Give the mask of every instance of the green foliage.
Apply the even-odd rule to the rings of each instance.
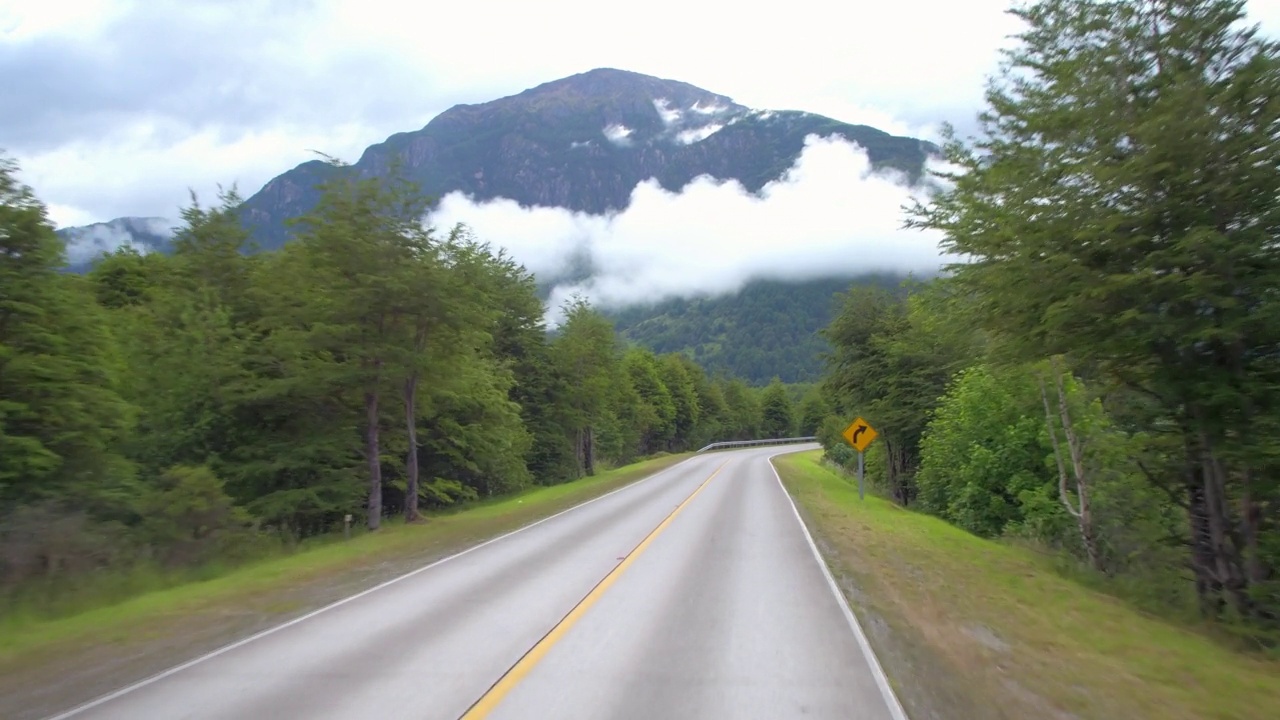
[[[58,273],[63,257],[63,248],[49,224],[43,207],[16,177],[16,164],[0,157],[0,507],[12,507],[20,501],[76,498],[75,503],[101,510],[114,503],[131,474],[118,452],[117,443],[129,433],[132,411],[115,390],[116,375],[121,369],[114,341],[83,278]]]
[[[1049,451],[1042,442],[1044,421],[1030,379],[1026,374],[1004,373],[997,375],[983,365],[963,370],[935,411],[921,444],[921,466],[916,478],[919,507],[982,537],[997,537],[1013,525],[1030,525],[1040,533],[1059,534],[1068,517],[1056,500],[1056,481],[1050,477],[1046,461]]]
[[[234,189],[206,208],[193,199],[168,257],[125,250],[103,257],[85,277],[59,273],[63,248],[31,191],[15,182],[11,163],[0,171],[0,435],[0,595],[33,597],[76,586],[91,570],[131,577],[241,561],[280,539],[292,543],[341,528],[344,516],[364,510],[371,530],[393,512],[419,521],[419,504],[433,509],[520,492],[534,483],[555,484],[645,455],[677,451],[715,440],[734,421],[755,431],[759,411],[746,384],[732,386],[752,416],[733,418],[724,387],[686,357],[625,348],[609,320],[581,300],[571,302],[556,336],[549,339],[534,277],[459,225],[444,233],[421,226],[422,194],[411,182],[359,178],[339,163],[331,163],[320,198],[294,243],[278,251],[250,255]]]
[[[762,393],[760,402],[761,410],[761,416],[760,435],[769,438],[783,438],[793,436],[795,423],[794,412],[791,401],[781,380],[775,377]]]
[[[733,379],[722,383],[720,388],[727,410],[727,420],[722,433],[724,440],[751,440],[761,436],[761,406],[755,394],[742,380]]]
[[[687,449],[702,419],[702,408],[699,403],[698,389],[694,379],[702,374],[702,369],[684,356],[676,354],[670,354],[660,358],[658,368],[661,384],[668,390],[673,406],[672,433],[667,442],[667,449],[671,451],[679,451]]]
[[[813,385],[806,390],[797,409],[798,436],[816,436],[830,417],[834,414],[835,409],[830,397],[821,385]]]
[[[915,497],[914,476],[919,463],[919,446],[929,415],[952,375],[970,359],[977,340],[970,334],[940,330],[959,305],[946,284],[937,282],[924,286],[903,286],[913,292],[905,297],[878,288],[854,287],[845,295],[843,308],[824,333],[834,348],[827,358],[828,372],[822,386],[846,424],[856,416],[864,417],[879,433],[886,454],[885,481],[894,498],[906,505]]]
[[[952,166],[936,196],[912,209],[908,225],[943,232],[944,249],[966,260],[951,267],[940,301],[905,313],[884,298],[857,298],[831,326],[834,362],[827,381],[843,403],[883,427],[893,476],[896,448],[911,449],[913,433],[927,422],[936,381],[958,368],[950,356],[974,367],[950,387],[925,434],[918,480],[923,506],[979,533],[1015,534],[1083,555],[1094,570],[1139,578],[1149,569],[1164,579],[1189,566],[1203,615],[1246,625],[1256,639],[1280,638],[1280,543],[1280,457],[1274,439],[1280,424],[1280,306],[1274,290],[1280,279],[1276,229],[1280,224],[1280,175],[1266,158],[1280,156],[1280,46],[1242,24],[1244,3],[1232,0],[1113,3],[1094,0],[1044,0],[1013,12],[1027,24],[988,90],[981,137],[964,142],[949,134],[945,153]]]
[[[850,279],[822,279],[791,283],[761,280],[749,282],[736,294],[704,298],[674,299],[649,306],[628,307],[613,314],[620,333],[629,340],[661,353],[683,353],[713,374],[722,372],[760,386],[777,376],[787,383],[817,381],[822,371],[821,355],[830,348],[819,332],[832,320],[836,294],[852,285],[894,288],[903,280],[900,276],[869,275]]]
[[[660,376],[657,358],[649,351],[633,348],[627,351],[623,359],[623,366],[631,387],[638,397],[638,402],[630,405],[634,410],[631,422],[640,435],[639,454],[644,455],[666,448],[669,441],[675,436],[677,407],[669,390]]]
[[[159,476],[151,493],[142,500],[139,510],[143,518],[141,529],[153,547],[163,548],[162,562],[166,565],[193,565],[226,556],[229,546],[244,535],[250,523],[249,515],[226,494],[223,483],[208,467],[173,466]]]

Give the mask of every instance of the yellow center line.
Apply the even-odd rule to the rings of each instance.
[[[488,716],[515,687],[546,655],[552,648],[600,598],[618,578],[674,519],[719,473],[730,461],[726,460],[683,501],[602,579],[537,643],[531,648],[461,716],[460,720],[480,720]]]

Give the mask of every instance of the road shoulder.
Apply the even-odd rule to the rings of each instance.
[[[908,511],[870,494],[862,501],[849,477],[823,465],[819,451],[780,456],[774,462],[868,635],[910,718],[1093,720],[1121,717],[1143,720],[1189,720],[1210,717],[1233,720],[1262,720],[1280,706],[1280,662],[1231,650],[1194,631],[1147,616],[1116,599],[1073,582],[1055,572],[1049,559],[1029,550],[978,538],[935,518]]]

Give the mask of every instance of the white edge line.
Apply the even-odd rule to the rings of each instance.
[[[895,720],[908,720],[906,713],[891,685],[847,599],[837,583],[826,561],[822,556],[794,501],[787,490],[773,462],[773,458],[786,454],[791,454],[802,450],[790,450],[769,455],[767,461],[779,485],[790,504],[798,523],[802,529],[809,546],[842,610],[855,636],[891,714]]]
[[[53,716],[46,717],[45,720],[64,720],[152,684],[177,673],[302,622],[462,556],[613,495],[670,472],[689,462],[705,456],[695,455],[667,468],[663,469],[604,494],[463,550],[391,579],[276,626],[267,629],[160,672],[144,679]]]

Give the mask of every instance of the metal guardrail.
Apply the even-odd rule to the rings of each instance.
[[[737,448],[773,445],[795,444],[818,441],[816,436],[808,436],[806,437],[765,439],[742,441],[727,441],[712,443],[696,451],[696,453],[732,448]]]

